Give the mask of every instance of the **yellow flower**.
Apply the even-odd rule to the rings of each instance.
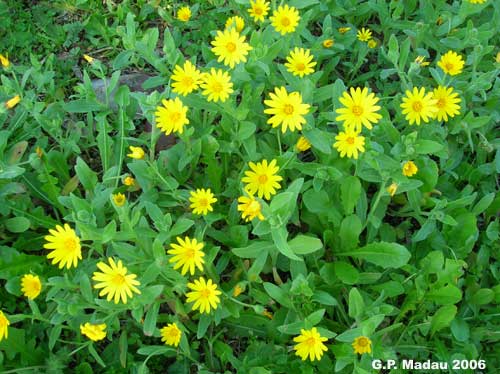
[[[238,297],[244,290],[238,283],[234,288],[233,293],[233,297]]]
[[[112,195],[112,199],[115,204],[117,207],[121,207],[125,204],[126,200],[126,199],[125,195],[121,193],[117,193]]]
[[[301,329],[301,334],[293,339],[297,343],[294,347],[297,356],[300,356],[303,361],[309,357],[310,361],[320,360],[323,354],[323,353],[327,351],[327,347],[322,343],[328,340],[327,338],[321,336],[315,327],[310,330]]]
[[[323,41],[322,44],[324,48],[331,48],[334,44],[334,40],[332,39],[327,39]]]
[[[462,72],[464,64],[464,61],[460,55],[453,51],[449,51],[443,55],[439,61],[437,65],[447,74],[453,76],[458,74]]]
[[[392,183],[389,187],[388,186],[386,190],[390,195],[391,197],[395,195],[397,191],[398,187],[399,186],[395,183]]]
[[[271,23],[274,28],[278,32],[283,35],[294,32],[299,22],[300,18],[298,10],[294,6],[290,7],[287,5],[280,5],[277,10],[275,10],[270,18]]]
[[[250,4],[251,8],[248,9],[248,12],[255,22],[263,22],[268,13],[269,9],[269,2],[268,2],[264,0],[250,0]]]
[[[376,125],[382,116],[376,112],[380,110],[380,106],[376,105],[379,100],[379,98],[373,93],[368,94],[368,87],[361,88],[359,87],[356,88],[350,87],[350,94],[346,91],[344,92],[342,97],[338,98],[343,107],[336,110],[336,113],[340,115],[336,117],[336,121],[343,121],[343,125],[345,129],[352,128],[358,132],[360,132],[363,125],[370,130],[372,129],[372,123]]]
[[[92,64],[94,62],[94,58],[86,54],[83,54],[83,58],[89,63]]]
[[[357,35],[358,40],[366,42],[370,40],[372,37],[372,32],[370,29],[366,28],[363,27],[361,30],[358,30]]]
[[[470,3],[475,4],[482,4],[486,2],[486,0],[468,0]]]
[[[225,102],[228,98],[230,94],[234,92],[233,88],[233,84],[230,77],[228,73],[224,71],[219,69],[211,68],[210,73],[203,74],[203,82],[201,85],[202,90],[203,88],[202,95],[207,96],[207,100],[216,102],[220,100],[221,102]]]
[[[311,148],[311,143],[303,136],[301,136],[298,140],[295,147],[298,151],[302,152],[306,151]]]
[[[296,48],[286,57],[287,62],[285,65],[288,71],[292,73],[293,75],[301,77],[314,73],[314,67],[317,63],[311,60],[315,57],[310,54],[310,50],[301,48],[294,47]]]
[[[175,255],[169,259],[169,263],[176,263],[173,268],[176,270],[182,266],[181,274],[185,275],[189,268],[190,275],[194,275],[195,271],[195,266],[201,271],[203,271],[204,258],[205,254],[202,250],[204,246],[203,242],[198,243],[196,239],[191,239],[186,236],[184,240],[180,237],[175,238],[179,244],[171,243],[171,249],[167,251],[168,254]]]
[[[192,309],[194,310],[199,309],[200,313],[210,313],[211,309],[216,310],[221,299],[217,296],[221,294],[221,291],[217,290],[217,285],[209,278],[207,282],[202,276],[198,280],[194,280],[194,283],[187,283],[188,288],[192,290],[186,294],[187,298],[186,303],[194,302]]]
[[[182,332],[181,331],[176,324],[177,323],[171,323],[166,326],[163,327],[160,331],[162,337],[161,341],[165,343],[165,345],[168,345],[176,347],[178,346],[181,339]]]
[[[368,41],[367,46],[371,49],[375,48],[376,46],[377,48],[377,44],[376,40],[372,39]]]
[[[35,151],[37,155],[40,159],[43,157],[44,153],[42,149],[43,148],[41,148],[37,146],[35,149]]]
[[[267,160],[264,159],[263,161],[256,164],[252,162],[249,162],[250,171],[245,171],[245,177],[242,178],[242,182],[246,184],[245,189],[250,195],[254,195],[257,192],[259,198],[263,197],[269,201],[272,195],[276,194],[276,189],[280,189],[282,187],[278,182],[283,180],[282,176],[277,175],[279,168],[276,164],[276,160],[274,159],[268,164]]]
[[[181,21],[186,22],[190,20],[191,16],[191,11],[189,7],[185,6],[183,7],[181,7],[177,12],[177,19]]]
[[[351,30],[351,27],[342,27],[338,28],[339,33],[343,34]]]
[[[191,203],[190,208],[193,209],[193,213],[201,215],[207,215],[209,211],[212,212],[213,210],[212,204],[218,201],[214,196],[210,189],[196,189],[196,191],[191,191],[189,200]]]
[[[172,91],[181,95],[185,96],[194,91],[198,88],[202,81],[202,73],[189,61],[185,61],[183,67],[176,65],[173,72],[171,80],[175,82],[171,84],[172,88]]]
[[[281,125],[282,133],[285,133],[288,127],[292,133],[295,129],[302,130],[302,125],[306,123],[306,119],[304,117],[309,111],[311,105],[302,103],[302,95],[298,92],[293,92],[288,94],[285,87],[276,87],[274,93],[270,93],[270,99],[264,101],[265,105],[271,107],[264,110],[264,113],[273,115],[266,122],[275,128]]]
[[[411,126],[415,122],[419,126],[422,120],[427,123],[430,119],[434,118],[437,111],[436,103],[438,101],[434,99],[432,92],[425,94],[425,88],[421,86],[420,91],[417,87],[413,87],[413,92],[406,90],[406,97],[402,98],[403,102],[399,105],[403,109],[402,113],[406,115],[405,120],[406,118]]]
[[[124,178],[123,183],[125,185],[131,187],[129,186],[134,186],[136,182],[134,178],[130,176],[128,176]]]
[[[460,113],[460,105],[458,105],[461,101],[456,92],[453,92],[453,87],[447,87],[439,86],[433,90],[433,98],[437,100],[436,105],[438,109],[436,116],[437,120],[447,122],[448,120],[448,115],[451,118]]]
[[[167,136],[173,132],[177,132],[182,134],[184,130],[184,126],[190,123],[190,122],[187,116],[188,107],[184,106],[181,100],[177,96],[175,99],[163,100],[162,101],[163,106],[157,106],[155,114],[156,120],[156,126],[162,130]]]
[[[495,62],[500,63],[500,52],[498,52],[495,58]]]
[[[10,324],[10,322],[5,315],[1,309],[0,312],[0,340],[1,342],[4,338],[7,339],[8,337],[8,327]]]
[[[347,155],[348,158],[358,159],[358,152],[361,153],[365,152],[365,137],[361,136],[358,131],[357,131],[349,127],[345,129],[345,132],[341,132],[334,138],[337,140],[333,145],[334,149],[335,147],[339,153],[341,158]]]
[[[21,99],[19,95],[17,95],[7,101],[6,103],[5,101],[5,106],[7,109],[11,109],[15,107],[20,101]]]
[[[145,153],[141,147],[129,146],[129,149],[131,153],[127,154],[127,156],[132,158],[135,159],[143,159],[145,155]]]
[[[261,313],[265,316],[271,320],[273,319],[273,314],[266,309],[263,309],[265,310]]]
[[[21,279],[21,290],[23,293],[27,298],[32,300],[36,298],[40,293],[42,288],[41,282],[38,276],[34,276],[30,274],[25,274]]]
[[[352,344],[355,353],[361,354],[366,353],[371,353],[371,340],[365,336],[361,336],[356,338]]]
[[[80,324],[80,330],[82,335],[84,335],[93,341],[98,341],[104,339],[106,336],[106,324],[91,324],[87,322],[88,323],[82,324]]]
[[[237,209],[242,212],[242,218],[247,222],[256,218],[262,221],[264,217],[261,212],[261,203],[252,196],[246,197],[248,196],[240,196],[238,199],[238,205]]]
[[[416,165],[413,161],[408,161],[406,162],[405,162],[402,168],[402,172],[404,176],[410,177],[414,175],[418,172],[418,169]]]
[[[97,282],[94,286],[95,289],[101,289],[98,296],[103,296],[107,295],[107,301],[111,301],[114,297],[114,303],[117,304],[121,300],[125,305],[127,302],[127,297],[132,298],[133,296],[132,291],[140,295],[140,291],[136,286],[140,286],[140,282],[135,279],[138,276],[134,274],[127,274],[127,268],[123,266],[121,259],[116,264],[113,258],[108,258],[109,265],[101,261],[96,265],[102,272],[94,272],[92,279]]]
[[[53,259],[51,264],[55,264],[59,263],[59,268],[67,267],[68,269],[73,266],[76,267],[80,258],[81,261],[82,257],[80,239],[69,225],[65,223],[64,226],[56,225],[55,229],[49,229],[50,235],[45,236],[44,238],[48,243],[44,244],[45,249],[53,250],[47,256],[48,259]]]
[[[0,55],[0,61],[1,65],[5,68],[8,68],[10,66],[10,62],[7,56],[5,56],[1,54]]]
[[[430,63],[425,61],[425,57],[423,56],[417,56],[417,58],[413,61],[422,67],[430,65],[428,64]]]
[[[235,28],[238,33],[240,33],[244,28],[245,24],[244,19],[238,16],[234,16],[227,19],[225,26],[226,29],[231,28]]]
[[[248,53],[252,48],[249,44],[245,42],[245,36],[241,36],[234,28],[230,28],[223,31],[217,31],[217,37],[210,43],[213,45],[212,52],[219,58],[216,60],[233,69],[237,63],[246,62]]]

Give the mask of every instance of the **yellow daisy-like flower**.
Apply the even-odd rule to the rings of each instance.
[[[10,324],[10,322],[5,315],[1,309],[0,312],[0,341],[1,341],[8,338],[8,327]]]
[[[382,107],[376,105],[379,100],[374,93],[368,93],[368,88],[354,88],[350,87],[350,94],[346,91],[344,92],[342,97],[338,98],[343,107],[336,110],[336,113],[340,115],[336,117],[336,121],[343,121],[343,125],[345,129],[352,128],[359,133],[363,125],[370,130],[372,129],[372,123],[376,125],[382,117],[380,114],[376,113]]]
[[[235,28],[238,33],[240,33],[244,28],[245,24],[244,19],[238,16],[234,16],[227,19],[225,26],[226,29],[231,28]]]
[[[462,72],[465,61],[462,58],[462,56],[453,51],[449,51],[443,55],[437,64],[446,74],[453,76],[458,74]]]
[[[302,103],[302,95],[298,92],[293,92],[288,94],[285,87],[276,87],[274,93],[270,93],[270,99],[264,101],[265,105],[271,107],[264,110],[264,113],[273,115],[266,122],[275,128],[281,125],[282,134],[286,132],[288,127],[292,133],[296,129],[301,130],[303,124],[307,122],[304,117],[309,111],[311,105]]]
[[[437,120],[447,122],[448,120],[448,116],[451,118],[460,113],[460,105],[458,105],[461,101],[456,92],[453,92],[453,87],[447,87],[439,86],[433,90],[433,97],[437,100],[436,105],[438,109],[436,116]]]
[[[128,176],[124,178],[123,183],[125,185],[130,187],[135,185],[136,183],[135,179],[133,177],[129,176]]]
[[[83,58],[90,64],[92,64],[93,63],[95,59],[92,57],[86,54],[83,54]]]
[[[121,207],[125,204],[126,200],[126,196],[122,193],[112,194],[112,199],[115,204],[117,207]]]
[[[402,172],[404,176],[410,177],[414,175],[418,172],[418,168],[414,162],[412,161],[408,161],[406,162],[405,162],[402,168]]]
[[[194,302],[192,309],[194,310],[199,309],[200,313],[205,313],[209,314],[211,310],[216,310],[220,301],[219,295],[222,293],[217,289],[217,285],[209,278],[207,282],[202,276],[198,280],[194,280],[194,283],[188,283],[187,287],[193,291],[186,293],[187,298],[186,303]]]
[[[162,337],[161,341],[165,343],[165,345],[168,345],[176,347],[179,345],[181,338],[182,333],[181,331],[176,324],[177,323],[170,323],[162,328],[160,331]]]
[[[486,2],[486,0],[468,0],[470,3],[475,4],[482,4]]]
[[[82,324],[80,326],[80,330],[82,335],[84,335],[88,338],[93,341],[98,341],[104,339],[106,336],[106,324],[91,324],[87,322],[88,323]]]
[[[128,157],[139,160],[144,158],[145,154],[144,150],[141,147],[129,146],[129,149],[131,153],[127,154]]]
[[[209,211],[212,212],[213,210],[212,204],[218,201],[214,196],[210,189],[196,189],[196,191],[191,191],[189,200],[191,203],[190,208],[193,209],[193,213],[201,215],[207,215]]]
[[[162,101],[163,106],[157,106],[155,114],[156,118],[156,126],[165,132],[166,136],[173,132],[177,132],[182,134],[184,130],[184,126],[190,123],[190,122],[187,116],[188,107],[184,106],[181,100],[177,96],[175,99],[163,100]]]
[[[36,276],[29,274],[25,274],[21,279],[21,290],[24,296],[33,301],[40,293],[42,288],[42,285],[39,277],[35,275]]]
[[[0,63],[4,68],[8,68],[10,66],[10,62],[7,56],[5,56],[1,54],[0,55]]]
[[[178,94],[185,96],[194,91],[197,90],[202,81],[202,75],[201,71],[196,68],[190,61],[186,61],[182,67],[180,65],[176,65],[173,71],[173,75],[171,76],[171,80],[175,82],[171,84],[172,88],[172,91]]]
[[[411,126],[414,123],[420,125],[422,119],[426,124],[430,119],[434,118],[438,110],[436,106],[437,100],[434,99],[432,92],[425,94],[425,88],[421,86],[420,91],[417,87],[413,87],[413,92],[406,90],[406,97],[402,98],[403,102],[399,106],[404,110],[402,111]]]
[[[238,297],[244,290],[238,283],[234,288],[233,293],[233,297]]]
[[[339,28],[338,29],[339,33],[344,34],[352,29],[350,28],[352,27],[341,27]]]
[[[300,356],[303,361],[309,358],[311,361],[320,360],[323,354],[323,353],[327,351],[327,347],[322,343],[328,340],[327,338],[321,336],[315,327],[310,330],[301,329],[301,334],[293,339],[297,343],[294,347],[297,356]]]
[[[64,224],[64,227],[56,225],[55,229],[49,229],[50,235],[45,236],[44,238],[48,243],[44,244],[45,249],[53,250],[47,256],[48,259],[52,259],[52,264],[59,264],[60,269],[66,266],[65,268],[76,267],[80,258],[81,261],[82,257],[80,239],[72,228],[68,224]]]
[[[367,46],[371,49],[376,48],[378,44],[376,40],[372,39],[368,41]]]
[[[205,254],[202,250],[204,246],[203,242],[198,243],[196,239],[191,239],[186,236],[184,240],[180,237],[175,238],[179,244],[171,243],[171,249],[166,252],[174,256],[169,259],[169,263],[175,263],[174,268],[176,270],[182,266],[181,273],[184,276],[189,269],[190,274],[194,275],[196,266],[201,271],[203,271],[204,258]]]
[[[314,67],[317,63],[313,60],[314,56],[310,54],[310,50],[301,48],[294,47],[296,48],[286,57],[287,62],[285,65],[288,71],[292,73],[293,75],[301,77],[314,73]]]
[[[223,31],[217,31],[217,37],[210,43],[213,45],[212,52],[219,58],[216,60],[233,69],[237,63],[246,62],[248,53],[252,48],[249,44],[245,42],[245,36],[241,36],[234,28],[230,28]]]
[[[234,92],[233,87],[230,76],[227,72],[219,69],[211,68],[210,73],[203,74],[203,82],[201,85],[202,90],[203,88],[202,95],[207,96],[207,100],[216,102],[218,101],[225,102],[228,98],[230,94]]]
[[[7,109],[11,109],[15,107],[20,101],[21,99],[19,95],[17,95],[5,102],[5,106]]]
[[[245,177],[242,178],[242,182],[246,184],[245,189],[250,195],[254,195],[257,192],[259,198],[263,197],[269,201],[272,195],[276,194],[276,190],[281,188],[281,184],[277,183],[284,179],[279,175],[277,175],[279,168],[276,164],[277,162],[274,158],[268,165],[268,161],[264,159],[263,161],[256,164],[252,162],[249,162],[250,171],[245,171]]]
[[[388,192],[391,197],[395,195],[397,191],[398,187],[399,186],[395,183],[393,183],[388,187],[387,187],[386,191]]]
[[[277,10],[275,10],[270,18],[271,23],[274,28],[278,32],[283,35],[294,32],[300,20],[300,16],[298,11],[294,6],[290,7],[287,5],[280,5]]]
[[[101,289],[98,296],[103,296],[107,295],[107,301],[114,299],[114,303],[117,304],[121,300],[125,305],[127,302],[127,297],[132,298],[133,296],[132,291],[140,295],[140,291],[136,286],[140,286],[140,282],[136,280],[137,276],[136,274],[128,274],[127,268],[123,266],[121,259],[116,264],[113,258],[108,258],[109,265],[103,262],[97,263],[97,267],[102,272],[94,272],[92,279],[97,282],[94,286],[95,289]]]
[[[334,44],[334,40],[332,39],[327,39],[322,42],[322,46],[325,48],[331,48]]]
[[[257,218],[262,221],[264,217],[261,212],[261,203],[252,196],[240,196],[238,199],[238,205],[237,209],[241,212],[242,218],[247,222]]]
[[[254,20],[254,22],[263,22],[269,11],[270,6],[268,1],[262,0],[250,0],[250,8],[247,10],[250,15]]]
[[[361,30],[358,30],[357,35],[358,40],[365,42],[368,42],[372,37],[372,32],[370,29],[366,28],[363,27]]]
[[[298,151],[302,152],[306,151],[311,148],[311,143],[303,136],[301,136],[298,140],[295,146],[295,147]]]
[[[352,344],[355,353],[362,354],[367,353],[371,353],[371,341],[368,337],[362,336],[355,338],[354,342]]]
[[[190,20],[191,16],[191,11],[189,7],[185,6],[179,9],[177,13],[177,19],[181,21],[186,22]]]
[[[427,66],[431,63],[425,61],[425,57],[420,55],[419,56],[418,55],[414,61],[414,62],[423,67]]]
[[[344,132],[340,132],[335,138],[337,140],[333,145],[334,149],[335,147],[339,153],[341,158],[345,157],[347,155],[348,158],[358,159],[358,152],[361,153],[365,152],[365,137],[359,135],[359,132],[351,128],[346,128]]]

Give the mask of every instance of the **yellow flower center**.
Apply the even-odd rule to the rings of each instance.
[[[296,68],[297,70],[301,71],[305,70],[305,64],[303,63],[297,63]]]
[[[282,26],[286,27],[290,26],[291,22],[289,18],[285,16],[283,18],[282,16],[281,22]]]
[[[181,114],[178,112],[174,112],[170,114],[170,121],[174,123],[179,121],[181,117]]]
[[[169,330],[168,334],[170,337],[175,338],[178,336],[178,331],[174,328],[173,327]]]
[[[121,274],[117,274],[113,277],[112,281],[115,285],[119,286],[123,285],[126,281],[125,276]]]
[[[355,138],[351,136],[350,136],[346,138],[346,142],[350,145],[353,145],[355,142]]]
[[[264,174],[258,177],[258,182],[261,184],[266,184],[268,180],[268,176]]]
[[[309,337],[304,343],[309,346],[312,347],[315,345],[316,341],[314,337]]]
[[[185,256],[191,259],[195,257],[195,252],[194,248],[187,248],[185,254]]]
[[[453,70],[454,66],[452,63],[449,62],[445,64],[445,68],[448,70]]]
[[[262,8],[258,7],[255,7],[254,9],[254,13],[257,15],[261,15],[263,12]]]
[[[223,91],[223,87],[221,83],[219,82],[214,82],[212,85],[212,91],[216,93],[219,93]]]
[[[357,342],[357,344],[361,347],[365,347],[369,345],[369,341],[368,339],[364,337],[360,337]]]
[[[415,101],[412,105],[413,110],[416,112],[420,112],[423,108],[422,102],[418,101]]]
[[[446,103],[445,99],[443,98],[439,98],[436,104],[436,105],[438,108],[442,108],[445,107]]]
[[[231,42],[229,42],[226,44],[226,48],[228,52],[233,52],[236,50],[236,46],[235,43]]]
[[[208,288],[203,289],[205,290],[200,291],[201,297],[202,298],[208,299],[211,295],[211,290]]]
[[[285,104],[283,108],[283,112],[287,115],[289,115],[293,114],[294,110],[294,109],[293,105],[289,104]]]
[[[207,198],[200,198],[199,201],[199,205],[203,207],[207,207],[209,205],[208,200]]]
[[[68,251],[72,251],[76,250],[77,243],[76,242],[74,238],[67,238],[64,242],[65,246]]]
[[[362,107],[358,105],[354,105],[352,108],[352,113],[356,116],[361,116],[363,113],[363,109]]]
[[[193,85],[194,84],[194,80],[190,77],[189,76],[185,76],[182,80],[182,84],[185,86],[189,87]]]

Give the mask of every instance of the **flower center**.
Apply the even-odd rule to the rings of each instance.
[[[446,104],[446,102],[444,98],[439,98],[436,104],[436,106],[439,108],[443,108]]]
[[[178,122],[181,116],[182,115],[178,112],[174,112],[170,114],[170,118],[171,122]]]
[[[74,238],[67,238],[64,243],[67,250],[70,251],[74,251],[76,248],[76,242]]]
[[[448,70],[452,70],[454,67],[454,65],[453,64],[448,62],[448,63],[445,64],[445,68]]]
[[[223,88],[222,84],[218,82],[214,82],[212,85],[212,91],[216,93],[218,93],[222,92]]]
[[[255,7],[254,9],[254,13],[257,15],[261,15],[263,12],[263,10],[259,7]]]
[[[306,345],[310,346],[311,347],[315,345],[316,341],[314,337],[311,337],[309,338],[305,341]]]
[[[266,175],[260,175],[258,178],[258,182],[261,184],[266,184],[268,180],[268,176]]]
[[[120,286],[124,284],[126,280],[125,281],[125,277],[121,274],[115,274],[112,280],[113,282],[116,286]]]
[[[201,297],[202,298],[208,299],[211,295],[211,290],[207,288],[203,289],[205,290],[200,291]]]
[[[233,52],[236,50],[236,46],[235,43],[231,42],[229,42],[226,44],[226,48],[228,52]]]
[[[178,335],[178,333],[176,329],[175,328],[171,328],[169,332],[169,336],[173,338],[176,338]]]
[[[287,115],[289,115],[293,114],[294,110],[294,109],[293,105],[287,104],[285,104],[283,108],[283,112]]]
[[[304,71],[305,69],[305,64],[303,63],[297,63],[296,68],[296,69],[300,71]]]
[[[368,346],[369,344],[368,339],[363,337],[357,340],[359,341],[357,342],[359,346],[364,347]]]
[[[363,109],[362,107],[358,105],[354,105],[352,108],[352,113],[356,116],[361,116],[363,113]]]
[[[187,248],[185,253],[186,257],[190,258],[191,259],[195,257],[195,252],[194,248]]]
[[[346,142],[350,145],[353,145],[355,142],[355,138],[351,136],[350,136],[346,138]]]
[[[412,105],[412,107],[415,112],[419,112],[421,111],[423,107],[422,102],[418,101],[415,101]]]
[[[210,204],[208,204],[208,199],[206,198],[200,198],[199,201],[199,205],[203,207],[206,207]]]
[[[182,82],[184,86],[190,87],[194,84],[194,80],[191,77],[187,76],[183,78]]]
[[[289,18],[285,16],[281,20],[281,24],[285,27],[286,27],[290,26],[291,22]]]

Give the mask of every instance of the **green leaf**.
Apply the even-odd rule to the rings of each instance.
[[[310,129],[304,129],[303,133],[306,138],[311,144],[313,148],[318,150],[326,154],[331,154],[332,150],[332,141],[331,136],[327,133],[315,128]]]
[[[201,314],[198,323],[197,335],[197,339],[200,339],[204,337],[207,330],[209,326],[213,319],[209,316],[211,315]]]
[[[158,316],[160,305],[159,301],[152,304],[152,305],[149,309],[144,320],[143,331],[146,336],[152,336],[154,332],[156,327],[156,323]]]
[[[472,212],[473,214],[478,215],[485,211],[492,203],[495,198],[495,194],[496,193],[492,192],[482,197],[477,204],[473,207]]]
[[[344,283],[352,285],[356,283],[359,279],[359,271],[355,267],[348,263],[343,261],[334,262],[334,267],[336,276]]]
[[[337,253],[338,256],[349,256],[362,259],[384,268],[397,268],[401,267],[407,263],[411,256],[410,252],[403,246],[397,243],[381,242],[368,244],[367,246],[349,252]]]
[[[325,309],[320,309],[316,311],[315,311],[305,318],[304,324],[306,329],[309,329],[315,326],[321,322],[325,313]]]
[[[340,235],[341,246],[343,250],[350,250],[357,247],[359,240],[359,236],[362,230],[362,225],[361,221],[357,215],[349,215],[343,219],[340,228],[339,237]]]
[[[255,258],[264,253],[268,253],[276,248],[275,244],[271,242],[265,241],[253,241],[249,246],[237,248],[233,248],[231,251],[237,256],[241,258]]]
[[[27,231],[30,227],[31,224],[29,219],[28,219],[24,217],[14,217],[4,221],[5,226],[10,232],[15,233],[21,233]]]
[[[90,167],[86,164],[84,160],[79,157],[78,156],[75,168],[76,173],[80,181],[84,188],[88,191],[93,191],[98,181],[96,173],[90,169]]]
[[[388,46],[389,47],[387,55],[389,60],[396,66],[398,62],[399,58],[399,48],[398,41],[395,35],[391,34],[389,41]]]
[[[153,345],[155,346],[144,346],[138,349],[137,352],[138,354],[143,355],[149,356],[160,355],[168,353],[170,353],[169,356],[175,355],[176,354],[176,350],[172,348],[165,346]]]
[[[285,227],[280,227],[282,228],[272,230],[271,235],[275,245],[280,253],[289,258],[295,260],[302,261],[302,259],[296,255],[294,253],[287,243],[287,232]]]
[[[127,331],[123,330],[120,336],[119,341],[119,348],[120,356],[119,354],[120,362],[121,365],[124,369],[126,366],[127,360],[128,346]]]
[[[94,100],[86,99],[77,100],[65,103],[62,105],[64,110],[70,113],[86,113],[103,109],[103,106],[98,102]]]
[[[293,306],[288,294],[282,289],[274,284],[267,282],[266,281],[263,285],[265,290],[271,298],[279,303],[285,307],[290,308],[294,307]]]
[[[482,288],[484,289],[480,289],[471,297],[470,302],[470,303],[474,305],[483,305],[491,303],[493,301],[495,294],[492,289]]]
[[[353,210],[356,205],[361,193],[361,184],[358,178],[354,176],[350,176],[342,180],[340,188],[341,188],[341,201],[346,215],[352,214]]]
[[[462,319],[457,317],[451,323],[451,329],[452,333],[455,338],[456,339],[461,342],[465,342],[469,339],[470,335],[470,330],[468,325],[467,322]]]
[[[435,289],[431,289],[427,294],[427,299],[441,305],[456,304],[461,300],[462,296],[462,292],[456,286],[449,284],[449,285]]]
[[[312,253],[317,251],[321,249],[323,245],[320,239],[309,236],[302,235],[298,235],[287,243],[292,252],[298,255],[304,255]]]
[[[349,311],[348,313],[350,317],[357,319],[361,317],[361,316],[364,312],[365,308],[365,304],[361,295],[357,289],[358,288],[352,288],[349,293],[349,299],[348,303]]]
[[[415,149],[418,154],[433,154],[437,153],[443,149],[444,145],[440,143],[434,141],[422,139],[420,139],[416,141],[414,145]]]
[[[448,305],[440,308],[434,315],[431,319],[431,325],[430,327],[431,331],[431,335],[440,330],[444,328],[448,327],[455,317],[457,312],[457,307],[453,305]]]

